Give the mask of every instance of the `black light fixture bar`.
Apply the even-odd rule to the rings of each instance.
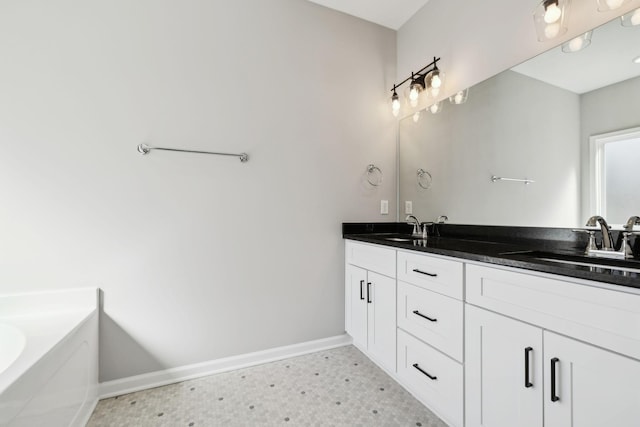
[[[414,73],[414,72],[408,77],[398,84],[394,84],[391,90],[393,93],[398,88],[404,84],[409,81],[418,80],[423,81],[427,74],[432,71],[437,69],[437,63],[441,58],[434,57],[433,61],[418,71]]]

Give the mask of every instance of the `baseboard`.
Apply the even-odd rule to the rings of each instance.
[[[99,388],[99,395],[100,399],[112,397],[192,379],[200,377],[234,370],[289,358],[348,345],[352,343],[352,338],[346,334],[337,336],[281,347],[189,365],[100,383]]]

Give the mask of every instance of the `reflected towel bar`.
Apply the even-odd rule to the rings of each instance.
[[[140,144],[136,147],[138,152],[144,155],[148,154],[152,150],[158,150],[180,152],[192,153],[203,154],[207,154],[227,156],[239,157],[240,161],[244,163],[248,161],[248,155],[245,153],[236,154],[228,153],[215,152],[203,151],[190,150],[180,149],[167,148],[157,147],[152,147],[146,144]]]
[[[535,183],[535,181],[534,180],[526,179],[519,179],[511,178],[499,177],[494,175],[491,177],[491,181],[495,183],[495,182],[500,181],[522,182],[526,184]]]

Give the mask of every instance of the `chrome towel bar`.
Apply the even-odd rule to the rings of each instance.
[[[495,182],[500,181],[522,182],[526,184],[535,183],[535,182],[536,181],[525,178],[526,179],[519,179],[511,178],[499,177],[494,175],[491,177],[491,181],[495,183]]]
[[[137,151],[143,155],[147,154],[152,150],[161,150],[166,151],[181,152],[203,154],[210,154],[215,155],[228,156],[239,157],[240,161],[244,163],[248,161],[248,155],[245,153],[236,154],[230,153],[213,152],[205,151],[190,150],[169,148],[157,147],[153,147],[146,144],[139,144],[137,147]]]

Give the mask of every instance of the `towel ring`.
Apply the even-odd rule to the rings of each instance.
[[[383,174],[380,168],[370,163],[367,167],[367,182],[371,185],[376,187],[383,183]],[[374,177],[377,176],[376,180]]]
[[[417,182],[420,187],[424,189],[428,189],[431,187],[432,181],[432,176],[430,173],[423,169],[418,169],[416,174],[417,176]]]

